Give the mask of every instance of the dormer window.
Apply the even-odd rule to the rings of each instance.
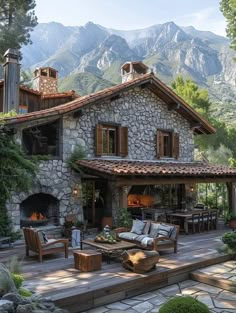
[[[156,143],[157,153],[157,158],[174,158],[178,159],[179,157],[179,135],[173,132],[174,131],[164,130],[158,130],[157,133],[157,139]]]
[[[95,131],[95,154],[98,156],[107,156],[111,155],[122,156],[127,156],[128,154],[128,128],[126,127],[122,127],[118,125],[102,123],[96,126]]]

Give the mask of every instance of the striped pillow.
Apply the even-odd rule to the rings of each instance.
[[[172,237],[171,236],[171,235],[175,227],[173,226],[168,225],[164,224],[160,224],[160,226],[158,232],[158,236]]]

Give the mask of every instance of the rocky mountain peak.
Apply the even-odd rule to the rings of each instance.
[[[200,31],[192,27],[180,27],[173,22],[154,25],[146,28],[126,31],[111,29],[89,22],[82,26],[66,27],[59,23],[52,22],[47,24],[40,24],[35,27],[31,37],[33,44],[22,49],[23,58],[22,63],[23,68],[43,66],[50,66],[59,70],[60,77],[79,72],[88,72],[115,83],[120,82],[120,67],[125,61],[141,60],[150,68],[154,69],[159,77],[169,84],[180,74],[197,82],[200,86],[207,87],[210,94],[218,100],[225,99],[224,92],[227,96],[227,101],[234,101],[236,94],[235,81],[236,71],[233,59],[234,54],[229,48],[229,41],[225,38],[206,31]]]

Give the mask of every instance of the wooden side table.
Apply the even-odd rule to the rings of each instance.
[[[76,250],[73,252],[74,258],[74,264],[75,268],[83,272],[88,272],[98,270],[102,269],[101,268],[102,259],[102,255],[101,253],[96,251],[96,250]]]

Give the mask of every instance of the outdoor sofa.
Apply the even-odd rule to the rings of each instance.
[[[135,243],[137,247],[139,247],[143,249],[159,251],[165,249],[170,248],[174,248],[174,252],[177,253],[177,249],[179,230],[179,225],[170,224],[164,223],[160,223],[152,221],[143,221],[138,219],[133,221],[133,225],[131,229],[123,227],[117,228],[115,230],[116,238],[122,240],[130,242]]]

